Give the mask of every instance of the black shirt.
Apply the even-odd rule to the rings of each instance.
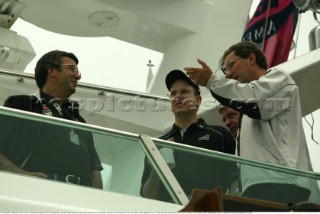
[[[75,175],[81,177],[81,184],[91,184],[91,173],[92,169],[102,170],[102,166],[94,146],[92,134],[89,132],[51,124],[24,120],[20,119],[6,118],[11,127],[5,127],[10,130],[8,138],[1,130],[0,138],[6,139],[1,144],[1,151],[12,161],[19,166],[23,163],[23,168],[28,171],[62,175]],[[45,114],[70,120],[85,122],[83,118],[79,115],[77,103],[68,100],[60,105],[55,101],[55,99],[47,94],[41,93],[42,100],[40,102],[35,96],[13,96],[8,98],[3,106],[5,106],[42,114]],[[60,106],[60,112],[54,105]],[[79,138],[77,140],[72,140],[71,137]]]
[[[236,164],[231,162],[220,160],[181,151],[174,151],[175,166],[172,170],[172,172],[187,195],[191,195],[192,189],[197,188],[211,190],[220,185],[225,190],[227,189],[232,181],[238,174],[238,169]],[[207,124],[200,118],[197,123],[191,124],[185,132],[182,137],[180,129],[174,123],[172,130],[160,138],[163,139],[192,146],[194,146],[226,153],[231,154],[235,154],[235,142],[233,137],[228,130],[220,126],[211,126]],[[161,184],[159,188],[159,199],[165,201],[170,201],[171,199],[164,186]],[[142,180],[142,187],[148,178],[151,171],[151,168],[149,164],[145,163],[145,168]]]

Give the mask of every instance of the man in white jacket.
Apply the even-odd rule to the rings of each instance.
[[[230,47],[223,55],[223,63],[221,70],[225,73],[227,78],[217,76],[204,61],[198,60],[202,68],[186,67],[185,69],[190,78],[200,85],[205,86],[209,89],[213,97],[223,105],[239,111],[241,115],[240,130],[238,138],[239,147],[238,154],[244,158],[256,160],[304,170],[312,171],[312,168],[301,119],[301,111],[298,87],[288,73],[279,70],[275,68],[268,70],[266,59],[259,47],[254,43],[246,41],[242,41]],[[293,203],[308,200],[310,193],[309,187],[313,181],[298,176],[270,170],[261,169],[256,167],[245,165],[241,165],[241,173],[242,195],[248,197],[258,198],[283,203]]]

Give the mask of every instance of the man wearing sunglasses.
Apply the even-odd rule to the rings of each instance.
[[[213,97],[223,105],[231,108],[239,112],[242,116],[240,124],[240,134],[238,140],[240,156],[246,158],[299,169],[304,170],[312,171],[311,163],[302,124],[302,118],[298,88],[289,74],[276,68],[268,69],[266,59],[260,48],[255,43],[247,41],[242,41],[232,46],[223,53],[223,64],[220,69],[225,73],[226,78],[217,76],[204,61],[198,60],[201,68],[187,67],[185,69],[190,78],[200,85],[205,86],[210,90]],[[254,167],[246,166],[242,165],[240,169],[243,196],[257,198],[284,203],[294,203],[308,200],[310,193],[310,186],[313,181],[292,175],[269,170],[264,170]]]
[[[16,173],[44,178],[69,183],[86,186],[91,186],[97,188],[102,188],[102,181],[100,172],[102,168],[100,160],[94,146],[92,134],[89,132],[68,127],[54,125],[47,123],[28,120],[12,117],[1,116],[2,123],[7,124],[0,129],[0,169]],[[35,70],[35,80],[39,89],[34,95],[22,95],[12,96],[7,99],[4,106],[63,119],[85,123],[85,120],[79,115],[79,104],[69,98],[76,90],[77,84],[81,77],[78,67],[78,58],[72,53],[56,50],[47,53],[41,57],[37,63]]]

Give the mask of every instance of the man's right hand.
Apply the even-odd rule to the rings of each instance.
[[[26,173],[24,174],[28,175],[42,178],[47,178],[47,175],[43,173],[39,172],[29,172],[25,171]]]
[[[22,169],[15,164],[5,156],[4,155],[0,153],[0,170],[2,170],[11,172],[19,174],[23,174],[26,175],[39,177],[43,178],[47,178],[47,175],[43,173],[39,172],[29,172],[23,169]]]

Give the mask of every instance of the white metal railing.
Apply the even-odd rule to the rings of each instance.
[[[102,95],[107,92],[115,93],[120,94],[132,96],[138,96],[144,98],[149,98],[168,101],[171,100],[167,97],[151,95],[149,94],[138,92],[109,87],[96,85],[92,84],[84,83],[79,82],[78,85],[79,88],[84,88],[89,89],[96,90],[100,91],[99,94]],[[25,78],[28,79],[34,79],[34,75],[30,74],[13,72],[9,71],[0,70],[0,74],[2,75],[6,75],[16,77],[18,78],[17,81],[23,82]]]

